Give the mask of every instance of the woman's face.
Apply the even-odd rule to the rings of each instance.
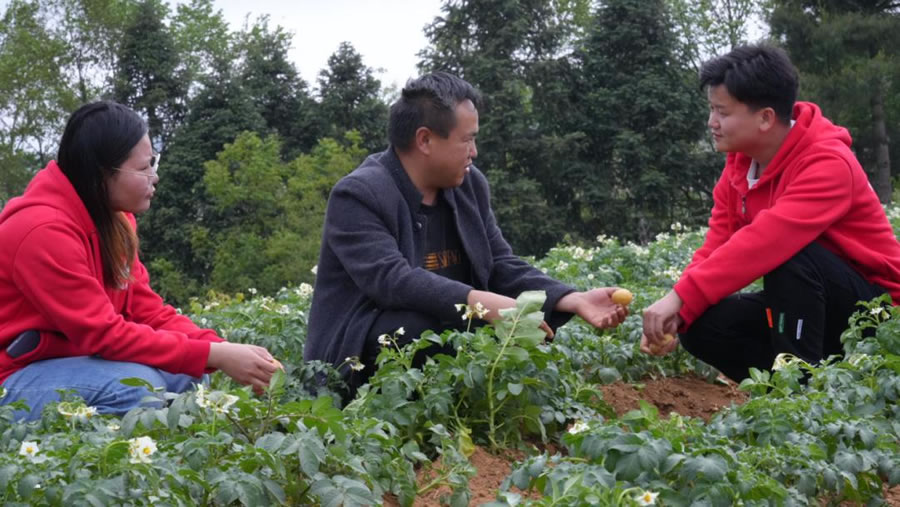
[[[148,210],[155,190],[155,186],[159,179],[154,162],[158,160],[153,152],[149,136],[145,135],[130,152],[129,156],[119,167],[115,168],[107,183],[108,194],[112,210],[138,214]]]

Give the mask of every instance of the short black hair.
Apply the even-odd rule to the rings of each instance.
[[[412,145],[417,128],[426,127],[445,139],[456,124],[455,109],[458,104],[468,99],[477,107],[480,107],[481,95],[471,84],[456,76],[445,72],[434,72],[408,81],[402,91],[401,96],[390,108],[388,135],[390,143],[399,150],[406,150]]]
[[[784,50],[766,45],[745,45],[736,47],[728,53],[705,62],[700,68],[700,88],[704,89],[710,86],[718,86],[724,84],[729,94],[755,111],[770,106],[783,123],[790,124],[794,104],[796,100],[799,80],[797,71]]]

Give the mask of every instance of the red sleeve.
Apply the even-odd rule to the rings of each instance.
[[[674,288],[684,302],[680,313],[686,328],[710,306],[781,265],[817,238],[832,224],[848,212],[853,190],[850,168],[841,160],[823,160],[804,169],[790,182],[771,208],[761,211],[750,224],[736,231],[732,236],[685,272]]]
[[[149,283],[149,272],[137,258],[132,268],[133,280],[131,285],[127,308],[128,316],[133,322],[146,325],[158,330],[176,331],[187,335],[189,339],[205,340],[211,342],[218,342],[225,341],[212,330],[201,328],[184,315],[178,314],[172,306],[164,303],[162,299],[152,288]]]
[[[713,190],[713,206],[708,224],[708,230],[703,244],[693,255],[691,261],[683,271],[682,278],[689,271],[704,261],[714,251],[726,242],[731,232],[730,218],[728,210],[732,207],[730,183],[726,175],[728,171],[723,172]]]
[[[209,353],[210,341],[190,338],[184,331],[157,329],[145,324],[127,321],[114,307],[101,284],[92,271],[89,261],[88,245],[79,234],[64,224],[59,222],[40,225],[24,238],[17,251],[13,265],[13,280],[30,304],[37,308],[65,339],[53,346],[64,350],[46,350],[47,357],[63,355],[95,355],[109,360],[130,361],[157,367],[172,373],[183,373],[198,377],[204,373]],[[142,302],[147,299],[142,293]]]

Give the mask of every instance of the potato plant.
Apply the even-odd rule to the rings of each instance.
[[[495,505],[782,505],[837,504],[846,500],[878,505],[883,485],[900,484],[900,313],[883,299],[865,304],[844,335],[847,354],[815,367],[781,356],[774,372],[758,371],[740,386],[752,394],[747,404],[723,410],[708,422],[674,414],[662,419],[650,404],[619,418],[603,400],[600,384],[694,373],[714,380],[718,372],[681,350],[660,359],[638,352],[642,309],[670,290],[703,238],[703,231],[685,231],[677,225],[648,245],[625,244],[601,236],[594,245],[556,247],[534,264],[579,289],[615,285],[631,291],[630,316],[615,330],[599,331],[574,318],[548,343],[539,329],[542,293],[524,293],[496,326],[426,335],[403,350],[391,345],[394,337],[386,337],[377,372],[352,401],[339,398],[346,388],[331,365],[301,360],[312,289],[306,284],[263,296],[251,288],[239,295],[210,294],[184,309],[197,321],[233,341],[265,345],[284,366],[263,396],[256,396],[217,373],[198,391],[163,398],[164,408],[139,408],[120,418],[98,415],[75,397],[47,406],[40,420],[25,424],[12,419],[18,405],[0,407],[0,500],[6,505],[379,505],[389,493],[404,507],[434,488],[447,487],[446,504],[468,505],[468,482],[475,472],[468,459],[478,444],[496,452],[516,447],[532,454],[516,465],[496,497]],[[432,357],[420,368],[410,367],[416,351],[437,344],[453,352]],[[552,455],[533,451],[542,443],[554,443],[564,451]],[[900,210],[891,208],[887,216],[900,227]],[[427,481],[416,476],[423,468],[429,471]],[[539,492],[537,499],[520,491]]]

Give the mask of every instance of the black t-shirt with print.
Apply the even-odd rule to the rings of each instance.
[[[425,239],[425,256],[423,262],[423,268],[450,279],[466,284],[471,284],[471,264],[466,254],[459,236],[452,211],[448,203],[439,192],[438,197],[433,205],[421,205],[420,209],[424,219],[423,223]]]

